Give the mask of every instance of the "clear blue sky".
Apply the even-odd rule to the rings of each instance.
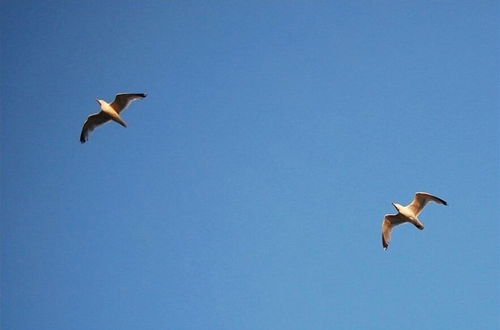
[[[125,329],[493,329],[499,327],[499,90],[499,3],[495,1],[12,1],[0,1],[1,54],[0,91],[1,190],[1,328],[10,330]],[[421,215],[425,231],[406,225],[396,228],[389,251],[382,250],[380,232],[383,215],[394,211],[390,202],[409,203],[416,191],[428,191],[448,201],[449,206],[429,205]],[[111,123],[94,131],[83,146],[78,138],[85,118],[98,110],[96,97],[111,101],[117,92],[148,92],[148,98],[136,102],[122,114],[128,128]]]

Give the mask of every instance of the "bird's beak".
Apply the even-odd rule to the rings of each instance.
[[[99,105],[100,103],[98,99],[97,98],[96,101]]]

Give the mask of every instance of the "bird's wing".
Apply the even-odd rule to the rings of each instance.
[[[399,214],[386,214],[384,217],[382,224],[382,241],[383,247],[386,251],[387,250],[391,237],[391,231],[393,227],[400,224],[405,222],[403,217]]]
[[[428,193],[422,192],[417,192],[413,200],[408,206],[413,212],[417,217],[422,211],[426,204],[430,201],[432,201],[439,204],[447,205],[447,202],[439,198]]]
[[[125,109],[131,102],[137,99],[141,99],[147,96],[147,94],[142,93],[138,93],[128,94],[125,93],[121,94],[117,94],[114,101],[110,104],[111,107],[118,113],[119,113]]]
[[[104,113],[100,112],[99,113],[93,114],[89,116],[88,117],[83,126],[80,138],[80,143],[85,143],[88,139],[88,135],[92,130],[93,132],[94,128],[100,125],[105,123],[110,120]]]

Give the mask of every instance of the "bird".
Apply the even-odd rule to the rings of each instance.
[[[120,114],[133,100],[146,98],[147,94],[143,93],[121,93],[116,95],[114,101],[110,104],[105,101],[100,99],[95,99],[100,106],[100,111],[97,113],[89,115],[83,126],[80,137],[80,141],[83,145],[88,139],[88,134],[98,126],[112,120],[126,128],[126,124],[120,116]]]
[[[424,230],[424,226],[418,217],[427,203],[431,201],[437,203],[437,204],[448,205],[447,202],[440,198],[425,192],[417,192],[412,202],[406,206],[396,203],[391,203],[397,211],[397,214],[386,214],[382,222],[382,243],[384,250],[388,249],[389,242],[391,238],[391,231],[393,227],[407,222],[411,223],[420,230]]]

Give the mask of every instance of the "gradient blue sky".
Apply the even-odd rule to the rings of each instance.
[[[493,329],[499,327],[499,90],[499,2],[493,1],[8,1],[0,1],[1,55],[0,96],[1,186],[1,329],[52,329]],[[396,229],[388,252],[381,249],[380,228],[383,214],[394,212],[390,202],[408,203],[416,191],[429,191],[448,201],[450,206],[430,205],[421,216],[426,228],[422,232],[407,224]],[[87,144],[79,144],[80,128],[88,115],[98,110],[96,98],[111,100],[117,92],[146,92],[150,94],[123,113],[128,129],[112,123],[93,131]]]

